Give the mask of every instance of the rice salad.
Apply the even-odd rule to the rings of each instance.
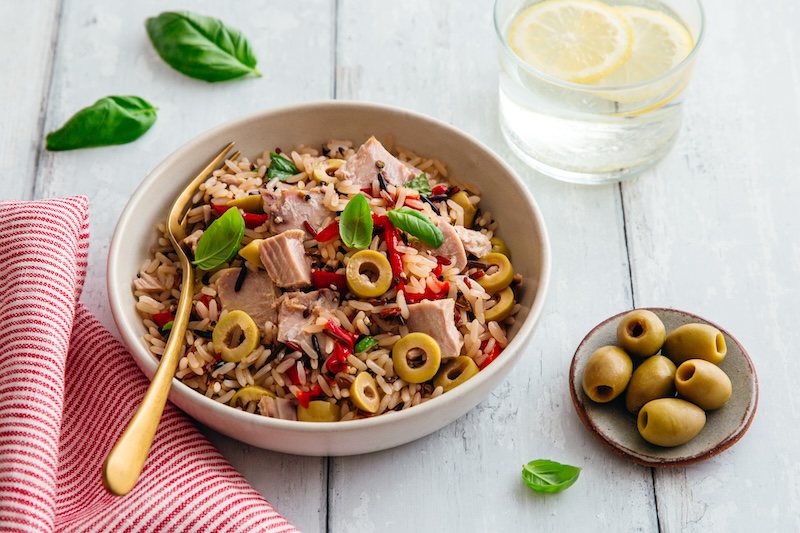
[[[490,212],[481,210],[479,190],[450,176],[443,161],[421,157],[387,139],[383,144],[373,137],[359,146],[345,140],[332,140],[321,146],[298,145],[286,152],[274,147],[253,160],[243,157],[226,160],[197,190],[188,213],[188,237],[183,241],[196,270],[192,310],[175,378],[213,400],[262,416],[301,421],[342,421],[370,417],[416,406],[461,385],[501,355],[508,342],[506,333],[517,312],[522,280],[514,271],[506,243],[496,236],[497,226]],[[155,357],[162,356],[180,294],[181,268],[161,222],[158,241],[133,282],[137,308],[146,330],[145,339]]]

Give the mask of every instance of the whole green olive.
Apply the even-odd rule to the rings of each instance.
[[[654,399],[674,396],[675,390],[675,379],[676,367],[670,359],[660,355],[655,355],[648,358],[634,370],[627,388],[625,398],[626,408],[632,413],[637,413],[643,405]]]
[[[679,366],[675,375],[675,386],[681,396],[706,411],[718,409],[724,405],[730,398],[732,393],[732,384],[726,373],[716,365],[701,359],[691,359],[684,362]]]
[[[650,401],[640,409],[637,420],[638,431],[645,440],[657,446],[670,447],[678,446],[689,441],[697,435],[704,427],[706,420],[705,412],[701,408],[690,402],[677,398],[661,398]]]
[[[441,386],[445,392],[446,392],[465,382],[469,379],[478,374],[479,368],[472,358],[468,356],[458,356],[441,366],[433,380],[434,387]]]
[[[649,310],[639,309],[627,313],[620,321],[617,328],[617,342],[628,354],[640,357],[648,357],[658,353],[664,342],[666,335],[665,326],[656,314]]]
[[[630,357],[620,348],[616,346],[604,346],[593,352],[588,359],[583,369],[582,380],[583,390],[589,398],[598,403],[605,403],[611,401],[624,392],[631,377],[633,365]]]
[[[672,331],[667,337],[662,348],[662,354],[668,357],[678,366],[685,361],[691,359],[704,359],[718,366],[723,360],[727,351],[725,340],[721,332],[716,328],[706,324],[693,323],[681,326]]]

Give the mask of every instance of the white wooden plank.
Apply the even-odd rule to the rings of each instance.
[[[29,199],[33,196],[35,172],[39,149],[44,141],[41,129],[44,117],[44,103],[47,97],[60,11],[60,0],[45,0],[29,3],[8,1],[0,2],[0,33],[3,37],[0,43],[0,64],[3,74],[0,78],[0,114],[3,126],[0,130],[0,160],[3,164],[3,172],[0,176],[1,199]]]
[[[536,174],[511,155],[501,138],[496,117],[497,71],[491,17],[491,2],[433,3],[421,1],[370,6],[360,2],[342,2],[339,28],[359,28],[357,32],[340,33],[337,97],[378,101],[403,106],[448,121],[481,139],[505,157],[528,181],[546,216],[553,245],[554,276],[548,307],[528,351],[513,375],[482,404],[458,421],[431,436],[396,449],[370,455],[334,459],[332,471],[331,531],[511,531],[538,530],[591,531],[656,530],[651,473],[613,456],[586,432],[572,409],[567,383],[570,358],[584,334],[600,320],[630,306],[630,290],[618,187],[582,188],[564,185]],[[535,458],[548,458],[585,467],[579,482],[559,497],[544,497],[531,492],[520,480],[521,465]],[[626,483],[608,483],[621,477]],[[401,57],[391,59],[398,48]]]

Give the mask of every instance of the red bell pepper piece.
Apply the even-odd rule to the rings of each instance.
[[[285,373],[290,379],[293,385],[298,386],[300,385],[300,382],[296,365],[292,365]]]
[[[311,272],[312,283],[315,288],[321,289],[322,288],[329,288],[334,287],[335,290],[342,291],[347,289],[346,275],[327,271],[315,270]]]
[[[325,324],[325,330],[331,334],[335,339],[352,352],[355,341],[353,334],[352,334],[337,324],[331,319]]]
[[[326,242],[334,238],[339,237],[339,220],[335,220],[324,228],[316,233],[315,238],[318,242]]]
[[[441,184],[434,186],[431,191],[431,195],[433,196],[437,196],[446,194],[448,190],[448,186],[444,184]]]
[[[333,351],[324,364],[331,373],[335,374],[346,370],[348,366],[347,359],[351,352],[352,351],[338,342],[335,342]]]
[[[170,322],[174,320],[174,315],[168,310],[163,312],[152,315],[152,319],[160,329]]]
[[[253,229],[265,223],[268,218],[268,214],[246,213],[245,211],[242,215],[245,225],[248,229]],[[212,206],[218,215],[221,215],[230,208],[230,206],[224,205],[212,204]]]
[[[498,356],[504,349],[496,342],[491,352],[489,352],[483,362],[479,365],[479,369],[482,370],[498,357]],[[481,350],[484,350],[489,341],[488,340],[483,342],[481,346]]]
[[[386,215],[373,215],[373,225],[382,227],[384,231],[384,236],[387,246],[387,253],[393,276],[393,285],[397,285],[404,277],[402,255],[396,250],[400,243],[400,238],[397,230]]]
[[[318,397],[322,394],[322,390],[320,385],[316,384],[308,391],[304,391],[300,390],[295,393],[295,395],[299,402],[304,408],[308,408],[309,404],[311,400]]]
[[[445,298],[449,292],[449,282],[434,280],[434,282],[439,290],[440,291],[436,292],[426,285],[425,290],[421,293],[411,293],[406,291],[404,284],[398,285],[398,291],[403,291],[407,303],[411,304],[419,302],[423,300],[437,300]]]

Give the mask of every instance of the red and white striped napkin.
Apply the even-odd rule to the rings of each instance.
[[[149,382],[120,343],[78,302],[86,270],[88,243],[88,200],[83,197],[26,202],[0,201],[0,531],[186,531],[257,531],[294,532],[298,531],[270,506],[173,405],[167,405],[145,468],[134,490],[123,498],[110,495],[102,488],[101,473],[102,463],[143,396]]]

